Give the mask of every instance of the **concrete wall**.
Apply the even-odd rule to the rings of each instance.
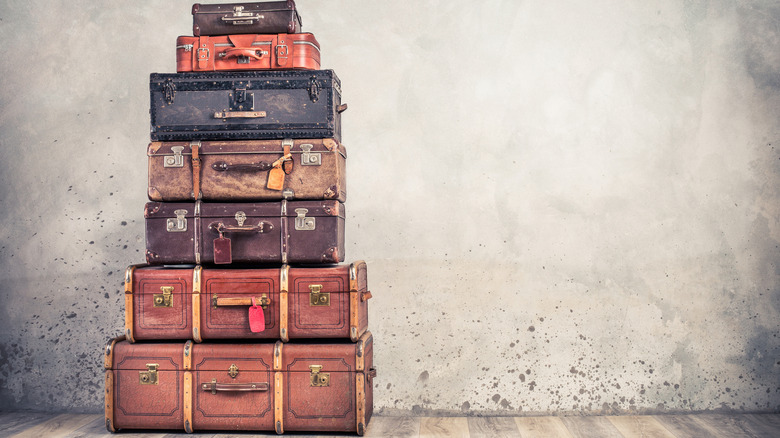
[[[323,46],[323,67],[338,71],[349,107],[342,125],[348,151],[347,260],[367,260],[372,298],[370,326],[376,339],[375,407],[381,413],[505,414],[698,411],[702,410],[777,411],[780,407],[780,48],[780,7],[775,1],[521,1],[299,0],[305,30],[314,32]],[[0,1],[0,223],[0,408],[94,411],[102,409],[102,345],[123,328],[122,272],[128,264],[143,262],[149,72],[175,72],[174,38],[191,32],[190,1]]]

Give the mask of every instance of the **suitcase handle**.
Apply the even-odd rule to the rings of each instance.
[[[235,57],[243,57],[252,58],[256,60],[262,60],[263,55],[267,54],[267,52],[260,50],[256,50],[252,48],[239,48],[231,48],[219,54],[220,57],[227,59]]]
[[[249,226],[227,226],[221,222],[212,222],[209,226],[209,228],[216,230],[220,235],[226,233],[251,232],[264,233],[269,232],[273,229],[273,225],[269,222],[261,221],[257,225]]]
[[[242,298],[238,297],[234,297],[220,298],[215,294],[212,298],[212,307],[216,308],[222,306],[253,306],[251,297]],[[265,309],[271,304],[271,299],[264,294],[260,298],[255,297],[255,301],[259,301],[262,308]]]
[[[258,172],[267,171],[274,167],[271,163],[263,162],[254,163],[246,164],[230,164],[223,161],[219,161],[212,164],[212,168],[217,171],[224,172],[230,171],[239,172]]]
[[[260,392],[269,390],[269,384],[264,382],[262,383],[217,383],[216,379],[212,379],[211,383],[202,383],[201,388],[205,391],[209,391],[213,394],[220,392]]]
[[[265,118],[267,115],[266,111],[231,111],[226,110],[222,111],[214,112],[214,119],[240,118]]]

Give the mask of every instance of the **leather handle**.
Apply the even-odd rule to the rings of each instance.
[[[361,301],[366,301],[371,298],[372,298],[372,295],[370,291],[366,291],[361,293]]]
[[[217,297],[217,298],[212,300],[213,307],[236,306],[252,306],[252,297],[234,297],[222,298]],[[263,309],[267,308],[271,303],[271,299],[268,297],[261,297],[259,298],[255,297],[255,300],[260,302]]]
[[[243,15],[225,16],[221,17],[221,20],[226,23],[234,25],[251,25],[255,23],[255,21],[259,21],[260,17],[256,15],[249,13],[250,14]]]
[[[224,172],[261,172],[270,170],[274,166],[270,163],[264,162],[253,163],[247,164],[230,164],[223,161],[219,161],[212,164],[212,168],[217,171]]]
[[[222,111],[214,112],[214,118],[218,119],[237,118],[263,118],[267,116],[266,111],[231,111],[226,110]]]
[[[209,228],[213,229],[220,233],[264,233],[269,232],[273,229],[273,225],[268,222],[262,221],[257,224],[250,226],[228,226],[221,222],[213,222],[209,224]]]
[[[336,107],[336,111],[339,113],[341,113],[347,110],[348,106],[345,102],[344,104],[339,105]]]
[[[209,383],[202,383],[201,388],[205,391],[209,391],[215,394],[218,392],[261,392],[269,390],[269,384],[264,382],[260,383],[217,383],[215,378]]]
[[[376,368],[372,368],[368,370],[367,375],[369,378],[373,378],[377,376],[377,373]]]
[[[230,48],[218,55],[223,58],[227,59],[235,57],[245,57],[252,58],[256,60],[262,60],[262,58],[267,52],[250,48]]]

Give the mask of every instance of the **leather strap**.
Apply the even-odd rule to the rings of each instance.
[[[202,194],[200,188],[201,161],[199,157],[199,149],[201,145],[200,141],[192,141],[190,144],[191,149],[192,161],[193,185],[193,191],[191,195],[193,199],[202,199]]]
[[[197,47],[193,47],[193,53],[197,63],[199,70],[207,70],[208,68],[210,55],[209,40],[209,36],[200,36],[198,42]]]
[[[291,153],[291,148],[294,144],[292,139],[284,139],[282,144],[283,146],[283,156],[289,156]],[[285,173],[286,174],[290,174],[293,169],[293,162],[292,158],[288,158],[282,163],[282,167]]]

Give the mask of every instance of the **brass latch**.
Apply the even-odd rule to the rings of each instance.
[[[310,306],[330,306],[330,293],[321,291],[323,285],[309,285],[310,291]]]
[[[145,385],[158,384],[158,373],[157,375],[159,364],[146,364],[147,371],[139,371],[139,376],[140,384]]]
[[[238,367],[234,364],[231,364],[230,368],[229,366],[228,375],[232,378],[236,378],[237,374],[238,376],[239,371]]]
[[[330,373],[321,373],[322,365],[310,365],[309,367],[311,371],[310,380],[311,378],[311,387],[323,387],[330,386]]]
[[[172,293],[175,287],[171,286],[163,286],[160,288],[162,292],[161,294],[154,294],[153,297],[154,307],[173,307],[173,297]]]

